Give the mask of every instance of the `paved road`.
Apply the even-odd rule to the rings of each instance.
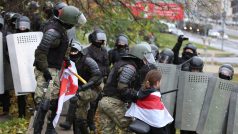
[[[238,32],[237,29],[231,29],[227,27],[225,27],[225,33],[229,35],[238,36]],[[211,24],[213,25],[213,29],[220,30],[222,29],[222,26],[221,25]]]
[[[238,41],[236,40],[224,40],[224,43],[223,50],[229,52],[233,53],[237,55],[238,55]],[[204,40],[204,36],[202,36],[194,34],[189,33],[184,31],[185,37],[186,35],[189,39],[189,41],[198,43],[202,44],[204,43],[203,38]],[[215,48],[220,49],[221,49],[221,47],[222,41],[219,39],[214,38],[210,38],[210,39],[206,45],[208,45]]]

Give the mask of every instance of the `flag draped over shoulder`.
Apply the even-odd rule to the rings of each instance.
[[[71,66],[65,69],[63,69],[61,77],[61,84],[59,94],[58,105],[57,109],[56,116],[53,121],[53,124],[55,128],[60,117],[61,111],[62,113],[63,103],[68,100],[74,96],[75,96],[76,92],[78,89],[78,80],[76,76],[71,72],[73,72],[77,74],[77,70],[74,62],[70,61],[71,62]]]
[[[150,95],[143,99],[137,100],[137,102],[136,103],[132,103],[131,107],[128,109],[125,115],[125,116],[130,117],[134,117],[143,121],[151,126],[155,127],[160,128],[165,126],[173,121],[173,118],[169,113],[161,100],[161,96],[160,92],[157,91],[150,94]]]

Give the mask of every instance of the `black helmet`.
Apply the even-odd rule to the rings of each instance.
[[[30,25],[30,19],[26,16],[22,16],[18,18],[17,17],[15,28],[16,29],[20,31],[29,31],[31,26]]]
[[[124,46],[128,46],[128,37],[124,34],[119,34],[116,39],[115,45],[118,46],[116,45]]]
[[[5,12],[4,19],[8,24],[15,22],[17,18],[19,18],[21,15],[18,13],[11,12],[7,12],[6,14]]]
[[[100,29],[97,29],[93,31],[89,36],[89,41],[90,43],[94,43],[98,41],[103,41],[103,43],[106,43],[107,40],[106,35],[104,31]]]
[[[192,44],[190,43],[188,44],[183,48],[182,57],[183,60],[188,60],[192,58],[193,56],[197,56],[197,48]]]
[[[196,46],[192,45],[194,44],[188,43],[190,44],[185,44],[187,45],[183,48],[183,52],[184,52],[188,49],[192,50],[195,57],[196,55],[197,57],[197,50]]]
[[[55,4],[53,8],[53,12],[54,16],[58,17],[59,13],[59,10],[66,6],[69,6],[65,3],[63,2],[59,2]]]
[[[86,54],[83,52],[83,48],[79,42],[77,41],[73,41],[72,44],[70,52],[70,59],[75,62],[76,61],[81,57]]]
[[[37,3],[39,2],[33,1],[29,1],[31,2],[28,2],[27,6],[29,10],[36,10],[41,6]]]
[[[232,80],[234,74],[234,70],[231,64],[222,64],[224,65],[220,66],[219,71],[219,78],[228,80]]]
[[[190,59],[189,71],[193,71],[194,69],[200,71],[198,72],[202,72],[204,64],[203,60],[199,57],[197,56],[193,56],[195,57],[192,57],[191,61]]]
[[[171,49],[167,48],[165,49],[160,53],[159,58],[159,62],[162,63],[168,64],[172,64],[174,59],[174,53]]]

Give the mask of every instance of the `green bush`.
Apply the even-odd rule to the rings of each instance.
[[[3,134],[25,134],[27,130],[29,123],[29,121],[23,118],[14,118],[12,119],[4,122],[0,122],[0,133]]]

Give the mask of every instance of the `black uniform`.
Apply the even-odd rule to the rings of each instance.
[[[104,95],[107,96],[114,97],[121,100],[125,102],[131,102],[137,99],[137,94],[136,96],[137,91],[133,90],[136,84],[136,80],[138,73],[139,68],[138,67],[136,63],[132,60],[128,59],[126,60],[121,60],[114,65],[110,73],[106,84],[103,91],[104,91]]]
[[[109,63],[108,53],[106,49],[102,47],[100,48],[97,47],[93,45],[91,45],[84,50],[87,55],[96,61],[99,67],[101,72],[102,72],[103,77],[106,77],[109,73],[110,72]]]
[[[96,92],[98,92],[96,87],[100,85],[101,84],[102,76],[102,75],[97,64],[92,58],[85,56],[79,59],[81,60],[76,61],[76,67],[79,75],[87,81],[88,83],[84,85],[83,84],[80,80],[79,83],[79,85],[82,85],[82,89],[86,89],[91,88],[92,90],[96,90]],[[88,127],[87,121],[86,119],[76,118],[74,120],[74,133],[77,134],[85,134],[89,133],[87,130],[87,125]],[[76,105],[72,103],[74,101],[71,101],[70,106]],[[67,113],[70,114],[72,114],[72,111],[71,111]],[[70,108],[69,109],[70,111]]]
[[[98,65],[104,79],[104,82],[107,77],[110,71],[109,64],[108,53],[106,49],[102,47],[100,47],[100,48],[95,45],[92,44],[84,50],[87,55],[96,61]],[[88,112],[88,123],[91,130],[95,131],[96,128],[94,123],[94,119],[98,103],[98,102],[101,98],[102,97],[98,97],[98,99],[90,104],[90,110]],[[99,85],[98,88],[101,88]]]
[[[126,56],[128,54],[128,50],[124,49],[120,50],[116,48],[113,49],[108,52],[109,60],[109,65],[113,64],[117,62],[121,59],[122,56]]]
[[[32,31],[40,31],[41,25],[42,23],[41,18],[39,13],[32,13],[31,15],[30,13],[30,18],[32,23],[31,26]]]

